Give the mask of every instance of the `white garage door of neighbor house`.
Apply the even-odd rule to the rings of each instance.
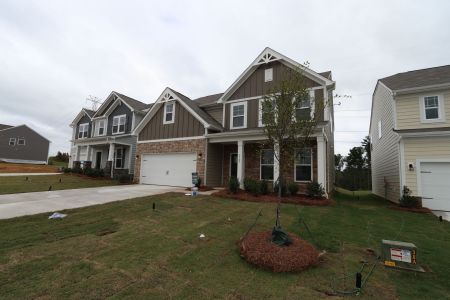
[[[192,185],[192,172],[196,172],[196,153],[171,153],[169,154],[147,154],[143,155],[141,163],[141,178],[140,182],[144,184],[168,185],[171,186],[180,186],[187,187]]]
[[[422,162],[420,166],[421,168],[421,189],[423,206],[432,209],[439,210],[450,211],[450,163],[426,162],[427,163]]]

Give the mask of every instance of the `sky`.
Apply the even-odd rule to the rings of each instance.
[[[336,84],[335,94],[352,96],[349,98],[336,98],[335,115],[335,152],[346,155],[351,147],[357,146],[368,133],[372,95],[377,79],[411,70],[450,64],[450,1],[298,1],[131,1],[102,1],[98,0],[48,1],[0,0],[0,123],[12,125],[27,124],[52,141],[50,154],[70,149],[71,129],[69,125],[83,107],[92,106],[86,99],[90,94],[103,100],[114,90],[147,103],[153,103],[165,87],[169,86],[194,99],[198,97],[225,91],[265,47],[269,47],[301,63],[308,61],[312,69],[318,72],[331,70]]]

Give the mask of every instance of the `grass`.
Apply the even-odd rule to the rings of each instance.
[[[0,162],[0,173],[54,173],[58,172],[59,165],[46,165],[26,164],[10,163]]]
[[[53,157],[49,157],[48,161],[49,165],[52,165],[58,167],[68,167],[68,161],[62,161],[58,160],[54,155]]]
[[[117,185],[117,180],[99,179],[93,179],[86,177],[82,177],[74,175],[60,174],[62,175],[38,175],[28,176],[28,180],[26,180],[26,176],[4,176],[0,177],[0,194],[6,194],[47,191],[51,185],[53,190],[58,190],[105,186],[113,185]],[[59,182],[60,178],[62,182]]]
[[[389,209],[389,204],[371,195],[362,196],[357,200],[349,200],[347,195],[337,194],[337,204],[327,207],[302,207],[286,204],[282,206],[282,223],[286,229],[314,243],[319,249],[328,251],[320,265],[299,274],[275,274],[250,266],[238,256],[236,242],[253,222],[260,208],[263,212],[254,230],[267,230],[273,226],[276,204],[245,202],[202,196],[193,198],[178,194],[168,194],[129,200],[67,211],[69,216],[62,220],[48,220],[46,214],[0,221],[0,299],[44,298],[49,299],[69,298],[156,299],[166,298],[173,299],[310,299],[327,298],[332,280],[360,269],[360,259],[374,261],[365,248],[372,248],[379,253],[380,239],[394,239],[416,243],[419,249],[417,261],[434,272],[420,273],[394,270],[378,265],[358,299],[450,299],[450,264],[448,252],[450,245],[450,223],[440,223],[432,215],[403,212]],[[309,235],[299,220],[299,211],[314,236]],[[203,241],[197,237],[200,233],[207,235]],[[354,284],[351,277],[347,288]],[[155,201],[157,210],[151,210]]]

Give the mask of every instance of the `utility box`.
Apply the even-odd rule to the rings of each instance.
[[[390,267],[411,270],[415,271],[424,272],[423,268],[417,264],[417,248],[414,244],[405,242],[385,240],[382,240],[382,253],[385,266]]]

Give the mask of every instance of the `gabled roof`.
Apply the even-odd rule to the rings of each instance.
[[[119,99],[129,106],[131,110],[135,111],[142,111],[147,108],[147,104],[144,103],[140,101],[122,94],[115,91],[112,91],[110,94],[95,113],[93,117],[97,118],[97,117],[101,116],[110,108],[111,104],[115,102],[118,98]]]
[[[144,127],[153,117],[164,102],[171,101],[177,101],[196,118],[207,128],[215,129],[220,131],[224,128],[215,120],[208,114],[204,111],[192,100],[188,97],[168,87],[164,89],[164,90],[158,98],[156,102],[152,104],[150,108],[145,116],[135,129],[133,134],[137,135]]]
[[[92,118],[94,116],[95,112],[95,111],[85,108],[83,108],[83,109],[90,118]]]
[[[309,78],[314,81],[318,82],[327,86],[331,86],[336,83],[332,80],[291,59],[284,55],[268,47],[266,47],[249,66],[235,81],[224,93],[219,99],[218,102],[220,103],[227,100],[247,78],[249,78],[257,68],[261,65],[276,61],[279,61],[287,66],[291,68],[299,69],[303,71],[302,75]]]
[[[95,113],[95,111],[86,108],[82,108],[80,112],[77,115],[75,119],[71,122],[70,126],[74,126],[84,115],[88,116],[90,120],[91,118],[91,121]]]
[[[14,127],[14,126],[4,124],[0,124],[0,130],[2,130]]]
[[[30,127],[27,125],[24,124],[16,126],[11,126],[7,125],[5,125],[10,127],[2,129],[2,131],[5,131],[21,127],[25,127],[28,128],[28,129],[36,134],[46,140],[50,143],[51,141],[46,138]]]
[[[430,68],[411,71],[400,73],[387,77],[378,80],[392,90],[399,90],[422,87],[438,85],[450,84],[450,65],[441,66]]]

